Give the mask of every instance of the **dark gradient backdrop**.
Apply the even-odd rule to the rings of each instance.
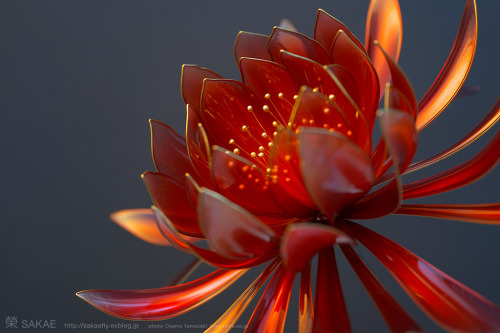
[[[75,291],[96,288],[138,289],[162,286],[188,260],[187,256],[171,249],[153,246],[135,238],[108,220],[109,213],[122,208],[150,207],[151,202],[139,174],[154,167],[150,157],[148,118],[164,121],[183,134],[185,112],[179,89],[181,64],[188,63],[208,67],[230,78],[240,78],[232,53],[233,41],[239,29],[266,34],[283,18],[289,18],[299,30],[311,36],[317,8],[323,8],[345,23],[364,41],[364,24],[369,0],[253,1],[37,1],[0,1],[0,71],[2,225],[0,234],[1,292],[0,329],[5,327],[5,316],[17,316],[19,320],[56,320],[60,330],[67,323],[130,323],[103,314],[77,298]],[[500,305],[499,273],[500,227],[422,218],[395,217],[369,223],[371,227],[395,240]],[[478,94],[456,100],[434,124],[422,132],[417,159],[437,152],[460,138],[487,112],[499,94],[499,37],[500,1],[478,0],[479,38],[475,61],[466,84],[483,88]],[[439,71],[452,46],[466,0],[400,0],[405,28],[400,64],[411,79],[418,97],[422,96]],[[386,331],[384,323],[343,258],[339,263],[353,327],[358,332]],[[464,189],[426,200],[445,203],[499,202],[500,168],[478,182]],[[246,286],[245,282],[236,285],[199,309],[171,320],[169,324],[211,324]],[[440,331],[409,299],[380,265],[373,263],[373,267],[402,303],[429,332]],[[467,158],[484,145],[491,132],[465,151],[431,169],[406,178],[405,182],[440,171]],[[296,331],[297,296],[295,292],[286,331]],[[147,323],[141,323],[140,329],[148,332]],[[198,275],[210,271],[203,267]]]

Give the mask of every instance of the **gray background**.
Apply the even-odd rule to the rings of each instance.
[[[300,31],[312,36],[316,8],[322,8],[344,22],[363,41],[368,0],[281,1],[29,1],[0,1],[0,80],[1,198],[2,226],[0,235],[1,293],[0,327],[4,327],[4,316],[18,316],[19,320],[56,320],[60,329],[67,323],[119,323],[124,321],[100,313],[73,295],[76,291],[95,288],[137,289],[158,287],[167,281],[190,258],[171,249],[153,246],[135,238],[108,220],[109,213],[122,208],[149,207],[151,202],[139,176],[141,172],[154,168],[150,156],[148,118],[162,120],[183,134],[185,112],[179,89],[181,64],[191,63],[210,68],[229,78],[239,78],[232,52],[233,41],[238,31],[243,30],[267,34],[286,16]],[[392,217],[369,223],[374,229],[395,240],[500,305],[499,273],[500,227],[412,217]],[[499,94],[498,29],[500,1],[479,0],[479,45],[467,85],[483,87],[480,93],[458,100],[431,126],[422,132],[417,159],[437,152],[460,138],[487,112]],[[451,48],[466,1],[445,0],[401,1],[404,36],[400,64],[411,79],[418,97],[422,96],[439,71]],[[359,332],[387,331],[383,321],[345,261],[340,258],[339,264],[353,328]],[[499,202],[500,168],[477,183],[452,193],[423,200],[429,202],[456,203]],[[252,274],[200,309],[160,324],[211,324],[246,286]],[[382,268],[374,262],[373,267],[410,313],[429,331],[440,331],[409,299]],[[490,133],[464,152],[426,171],[408,177],[405,181],[430,175],[464,160],[484,145]],[[296,331],[297,293],[293,293],[286,331]],[[209,268],[202,268],[196,276],[209,272]],[[147,323],[141,323],[141,329],[148,332]]]

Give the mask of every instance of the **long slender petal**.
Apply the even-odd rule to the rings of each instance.
[[[313,306],[313,299],[311,287],[311,264],[309,263],[306,267],[301,273],[300,287],[299,296],[299,311],[298,322],[299,320],[298,331],[300,333],[311,333],[313,328],[314,311]]]
[[[349,227],[357,239],[373,253],[391,273],[418,306],[440,325],[447,330],[455,332],[495,332],[500,331],[500,309],[483,297],[401,246],[378,234],[356,223],[348,223]]]
[[[380,88],[380,95],[384,94],[384,88],[390,77],[390,70],[386,62],[382,53],[374,44],[374,41],[378,41],[383,48],[397,62],[400,52],[402,41],[402,19],[398,0],[371,0],[367,16],[365,40],[365,47],[369,56],[373,63],[378,75]]]
[[[172,244],[161,233],[156,224],[156,220],[153,211],[150,209],[128,209],[115,212],[110,215],[111,220],[135,236],[151,244],[167,246]]]
[[[241,315],[245,310],[256,295],[260,289],[279,263],[279,259],[276,259],[268,265],[264,270],[253,282],[227,310],[222,316],[207,329],[203,333],[225,333],[230,331],[233,327]]]
[[[288,270],[282,265],[280,265],[274,275],[263,294],[252,315],[249,321],[245,332],[253,333],[254,332],[272,332],[281,333],[283,330],[288,308],[289,300],[295,276],[295,273]]]
[[[338,333],[336,332],[346,333],[351,331],[350,324],[344,299],[333,248],[331,247],[323,250],[319,253],[317,278],[316,283],[314,322],[314,327],[313,332],[325,332]]]
[[[326,248],[330,247],[335,244],[343,244],[347,243],[354,244],[354,240],[338,229],[330,226],[316,223],[302,223],[298,224],[292,224],[288,226],[281,240],[280,251],[281,257],[285,265],[290,269],[297,272],[304,270],[307,266],[314,255]]]
[[[418,325],[390,294],[370,269],[351,246],[341,245],[341,249],[359,278],[375,303],[390,329],[394,333],[419,332],[424,332]]]
[[[417,119],[417,129],[420,131],[442,112],[455,96],[463,85],[472,64],[476,48],[477,40],[477,12],[475,0],[468,0],[464,12],[460,26],[452,50],[439,74],[432,85],[418,104],[419,113]]]
[[[491,141],[475,156],[469,160],[455,167],[434,176],[408,184],[403,187],[403,195],[404,199],[409,199],[432,195],[449,191],[457,188],[462,187],[475,181],[483,176],[497,164],[500,159],[498,152],[500,148],[500,131],[498,131]]]
[[[159,320],[171,318],[186,312],[204,303],[220,293],[228,287],[247,271],[245,270],[217,270],[211,274],[194,281],[182,285],[155,289],[137,290],[90,290],[78,292],[77,296],[81,298],[98,309],[111,315],[121,318],[133,320]]]
[[[500,224],[500,203],[493,203],[489,204],[472,204],[466,205],[462,204],[456,205],[402,205],[394,214],[414,215],[447,219],[469,222],[489,224],[493,224],[497,225]]]

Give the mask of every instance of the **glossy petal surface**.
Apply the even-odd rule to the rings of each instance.
[[[314,313],[313,304],[313,299],[311,287],[311,266],[309,263],[301,273],[300,285],[299,300],[299,318],[298,333],[307,333],[312,332],[313,326]]]
[[[410,296],[426,313],[447,330],[465,332],[495,332],[500,330],[500,309],[480,295],[447,275],[414,254],[397,244],[366,228],[354,223],[348,224],[358,240],[372,252],[392,274]]]
[[[364,48],[360,41],[354,36],[344,24],[324,11],[319,9],[317,13],[315,24],[314,35],[314,39],[318,41],[322,45],[326,51],[330,53],[332,46],[337,35],[340,30],[347,34],[357,47],[364,52]]]
[[[447,219],[469,222],[489,224],[500,224],[500,203],[493,203],[491,204],[472,204],[466,205],[462,204],[458,205],[403,205],[394,214],[414,215]]]
[[[279,241],[273,231],[251,214],[228,200],[219,194],[209,190],[202,190],[199,195],[198,202],[199,220],[203,233],[212,249],[218,253],[229,258],[246,259],[264,255],[271,251],[278,246]]]
[[[316,288],[314,312],[314,324],[313,332],[350,332],[351,328],[344,299],[339,277],[334,251],[332,247],[320,251],[319,255]]]
[[[345,244],[347,243],[354,244],[354,240],[352,239],[339,229],[329,226],[316,223],[301,223],[289,225],[286,230],[281,241],[280,253],[284,263],[287,267],[293,271],[299,272],[305,269],[314,255],[326,248],[330,247],[335,244]]]
[[[206,302],[227,288],[247,271],[245,270],[233,270],[229,271],[219,270],[211,274],[197,280],[182,285],[157,289],[137,290],[91,290],[79,292],[78,296],[97,308],[102,311],[117,317],[132,320],[157,320],[171,318],[186,312]]]
[[[165,245],[172,245],[162,234],[158,228],[152,209],[127,209],[112,213],[110,217],[117,224],[135,236],[151,244],[167,246]]]
[[[390,70],[384,59],[384,55],[373,45],[374,41],[378,41],[383,48],[397,62],[400,52],[402,41],[402,20],[398,0],[371,0],[367,15],[365,48],[376,69],[379,78],[380,90],[380,94],[383,94],[385,85],[388,81],[390,76]]]
[[[254,58],[268,60],[272,60],[267,48],[268,36],[253,33],[245,32],[241,31],[238,35],[235,42],[234,49],[234,54],[237,62],[239,62],[242,57]]]
[[[475,53],[477,41],[477,12],[475,0],[468,0],[464,12],[457,36],[450,54],[437,78],[421,100],[418,105],[419,111],[417,122],[417,127],[419,131],[427,125],[444,110],[461,88],[470,69]]]
[[[288,308],[289,300],[295,276],[295,273],[288,270],[281,264],[277,269],[255,309],[251,317],[245,332],[274,332],[279,333],[283,331],[285,321]]]
[[[183,99],[185,103],[190,105],[198,112],[200,112],[200,100],[203,84],[204,79],[221,79],[222,77],[218,74],[209,69],[200,67],[195,65],[183,65],[182,69],[181,80],[181,90]]]
[[[330,219],[334,218],[345,205],[362,197],[370,188],[373,182],[373,174],[370,161],[366,155],[356,146],[351,143],[343,136],[335,132],[331,133],[327,130],[311,129],[303,129],[299,134],[299,149],[302,160],[302,173],[308,191],[311,197],[326,216]]]

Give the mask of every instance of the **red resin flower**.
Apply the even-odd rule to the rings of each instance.
[[[500,204],[468,205],[407,205],[404,200],[439,194],[467,185],[487,173],[500,160],[500,131],[476,156],[453,168],[428,178],[403,185],[399,176],[437,162],[461,150],[488,130],[500,118],[500,99],[480,123],[458,142],[435,156],[410,164],[416,149],[418,133],[443,111],[460,89],[469,71],[476,47],[477,25],[475,0],[468,0],[455,43],[448,59],[431,87],[418,104],[408,79],[396,63],[400,52],[402,29],[401,16],[397,0],[372,0],[368,12],[365,46],[340,22],[323,11],[318,10],[313,40],[299,33],[288,24],[289,29],[275,28],[270,36],[240,32],[234,47],[243,82],[225,79],[207,69],[185,64],[182,71],[182,95],[187,107],[186,140],[161,122],[151,121],[153,158],[158,172],[147,172],[142,176],[156,205],[151,209],[119,211],[112,216],[113,220],[137,236],[154,244],[171,245],[219,268],[211,274],[186,284],[179,280],[189,276],[190,267],[169,287],[146,290],[93,290],[81,292],[77,295],[104,312],[121,318],[137,320],[160,320],[176,316],[204,303],[224,290],[252,267],[266,263],[265,269],[224,314],[206,331],[225,332],[234,324],[266,281],[270,279],[248,323],[247,332],[282,332],[295,275],[300,273],[299,332],[348,332],[350,326],[336,265],[334,248],[342,251],[379,309],[392,332],[422,331],[419,327],[382,285],[357,252],[356,247],[361,243],[382,263],[418,306],[438,324],[449,331],[500,332],[500,308],[404,248],[352,220],[374,219],[390,214],[418,215],[480,223],[499,224]],[[311,285],[311,261],[318,254],[318,260],[314,298]],[[379,123],[383,137],[376,143],[371,141],[375,122]],[[206,240],[208,248],[200,246],[198,240]],[[381,98],[385,107],[378,110]]]

